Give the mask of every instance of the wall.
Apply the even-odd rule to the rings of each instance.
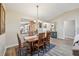
[[[17,32],[19,28],[20,24],[20,20],[22,16],[20,13],[15,12],[11,10],[7,10],[6,16],[7,14],[6,19],[6,47],[9,47],[14,46],[18,44],[17,39]]]
[[[6,41],[6,34],[2,34],[1,36],[0,34],[0,56],[4,55],[6,48],[5,49],[6,44],[5,39]]]
[[[76,19],[75,23],[76,27],[76,30],[75,28],[76,32],[75,34],[79,34],[79,16],[77,16]]]
[[[65,38],[74,38],[75,36],[75,20],[69,20],[64,22],[64,26]]]
[[[63,39],[64,39],[64,22],[62,21],[58,21],[57,20],[56,25],[57,37]]]
[[[79,16],[76,16],[75,27],[75,32],[76,30],[75,35],[76,33],[74,40],[74,42],[79,41]]]

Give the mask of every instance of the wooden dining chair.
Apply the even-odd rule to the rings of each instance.
[[[46,32],[46,36],[44,42],[45,49],[47,47],[48,45],[50,49],[50,40],[51,32]]]
[[[42,33],[39,33],[38,37],[38,41],[37,39],[36,43],[34,43],[34,48],[37,49],[38,53],[38,57],[39,55],[41,47],[43,50],[43,55],[44,53],[44,46],[43,35]]]
[[[44,48],[46,48],[46,44],[45,46],[46,40],[46,36],[45,32],[43,33],[42,33],[44,45]]]
[[[17,35],[18,41],[18,52],[21,57],[22,53],[25,54],[30,51],[28,50],[30,49],[28,44],[26,43],[22,43],[21,41],[21,37],[18,33]]]
[[[43,36],[44,36],[44,40],[43,38],[44,42],[44,46],[46,50],[46,46],[47,38],[47,32],[45,32]]]
[[[22,49],[21,41],[18,34],[17,33],[18,43],[18,52],[20,56],[21,54],[21,47]]]

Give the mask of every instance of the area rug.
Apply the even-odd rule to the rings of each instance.
[[[50,49],[48,45],[45,49],[44,47],[44,54],[42,49],[40,49],[39,56],[42,56],[48,52],[52,49],[55,48],[56,45],[54,44],[50,44]],[[29,56],[27,52],[25,53],[23,53],[27,50],[25,48],[23,49],[22,50],[21,56]],[[35,50],[32,54],[32,56],[38,56],[37,50],[36,52]],[[18,52],[19,51],[16,51],[16,55],[19,56],[20,56]]]

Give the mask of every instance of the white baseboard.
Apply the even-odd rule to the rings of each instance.
[[[66,36],[65,38],[75,39],[74,38],[74,37]]]
[[[7,49],[7,48],[14,47],[12,46],[17,46],[19,44],[12,44],[14,45],[10,45],[6,47],[5,48],[5,49],[3,53],[3,55],[4,57]]]
[[[62,38],[57,38],[63,40],[65,39]]]
[[[14,45],[10,45],[6,47],[6,49],[12,47],[19,45],[17,44],[12,44]]]
[[[58,39],[65,39],[62,37],[58,37]]]
[[[7,49],[6,47],[3,53],[3,55],[4,57]]]

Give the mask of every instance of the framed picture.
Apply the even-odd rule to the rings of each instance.
[[[1,16],[0,21],[0,34],[6,33],[5,32],[5,11],[2,4],[0,4],[0,11],[1,9],[0,14],[0,18]]]
[[[43,23],[39,22],[39,28],[42,28],[42,24]]]
[[[44,28],[47,28],[47,24],[44,24]]]
[[[52,24],[51,27],[54,28],[54,24]]]

